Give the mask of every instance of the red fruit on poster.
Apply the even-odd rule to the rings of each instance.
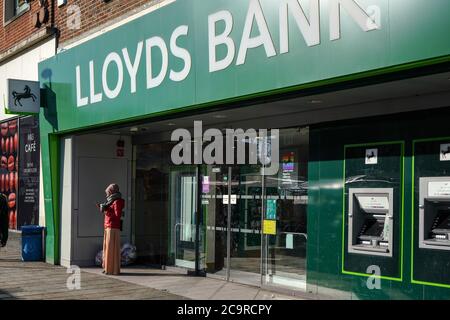
[[[15,148],[14,142],[14,138],[12,137],[13,136],[9,137],[10,153],[14,153],[16,151]]]
[[[1,168],[3,169],[7,169],[7,161],[8,161],[6,157],[7,156],[2,156],[1,159]]]
[[[18,151],[18,134],[17,132],[14,136],[14,148],[17,153]]]
[[[8,206],[11,210],[12,209],[15,207],[16,203],[16,194],[14,193],[10,193],[8,197]]]
[[[6,175],[4,174],[0,175],[2,176],[1,186],[2,188],[2,192],[7,192],[8,190],[7,191],[6,179]]]
[[[9,214],[9,229],[13,229],[13,224],[14,214],[13,210],[10,210],[8,216]]]
[[[5,139],[1,138],[0,137],[1,143],[1,152],[4,153],[5,151]]]
[[[10,188],[9,190],[9,176],[8,174],[4,174],[4,192],[9,192]]]
[[[5,138],[5,153],[8,154],[10,153],[10,145],[9,140],[10,142],[9,138]]]
[[[10,155],[12,156],[9,156],[8,161],[8,170],[11,171],[9,172],[14,171],[15,167],[15,160],[14,156]]]
[[[10,134],[13,135],[17,132],[17,120],[13,120],[8,123],[8,125]]]
[[[9,228],[12,229],[17,229],[17,217],[16,210],[10,210],[9,213]]]
[[[4,176],[2,173],[0,176],[0,192],[4,192]]]
[[[1,131],[0,131],[2,136],[5,137],[7,136],[8,132],[8,124],[9,123],[5,122],[1,124]]]
[[[16,172],[14,173],[15,177],[15,185],[17,191],[18,189],[18,172]]]
[[[17,187],[15,183],[15,173],[13,172],[12,171],[9,175],[10,187],[11,191],[16,191],[16,187]]]

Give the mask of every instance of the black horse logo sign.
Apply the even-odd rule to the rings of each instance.
[[[14,104],[16,107],[18,103],[21,107],[23,106],[21,102],[22,99],[30,99],[30,98],[35,102],[37,98],[31,91],[31,89],[27,84],[24,88],[24,92],[23,93],[19,93],[15,91],[12,92],[12,94],[14,98]]]

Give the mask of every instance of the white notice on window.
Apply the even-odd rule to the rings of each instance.
[[[286,249],[294,249],[293,234],[286,234]]]
[[[432,182],[428,182],[428,196],[437,197],[449,197],[450,195],[450,181],[436,181]]]

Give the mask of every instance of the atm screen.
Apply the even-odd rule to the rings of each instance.
[[[448,210],[439,210],[433,224],[433,230],[436,229],[450,229],[450,211]]]
[[[369,218],[365,220],[363,227],[361,230],[360,236],[380,237],[382,234],[384,227],[384,221],[373,218]]]

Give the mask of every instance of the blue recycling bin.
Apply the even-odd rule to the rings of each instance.
[[[44,227],[33,225],[29,225],[21,227],[22,237],[22,261],[43,261],[43,231]]]

